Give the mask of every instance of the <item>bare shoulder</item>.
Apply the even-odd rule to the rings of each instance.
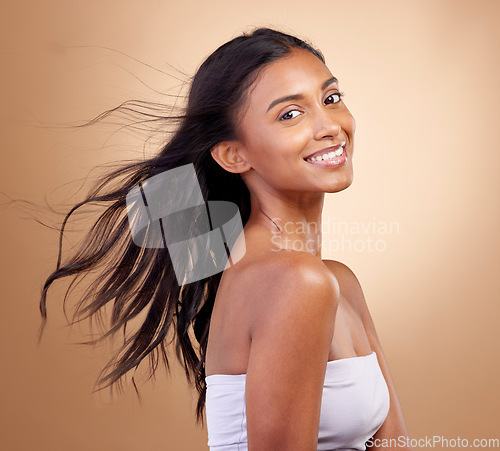
[[[316,449],[317,442],[322,392],[326,366],[333,334],[336,310],[340,294],[337,280],[319,258],[303,252],[289,251],[275,252],[251,271],[250,279],[253,280],[252,298],[253,308],[250,320],[252,339],[246,379],[246,387],[248,442],[255,449],[277,449],[278,444],[285,449]]]
[[[358,279],[352,270],[346,265],[338,261],[332,260],[324,260],[324,263],[335,276],[338,281],[340,287],[340,291],[342,295],[353,308],[357,310],[362,322],[372,349],[376,351],[378,356],[384,355],[378,338],[374,323],[369,310],[362,288]]]
[[[352,302],[356,307],[362,311],[367,309],[365,298],[359,281],[355,274],[348,266],[341,262],[334,260],[323,260],[323,262],[337,280],[341,291],[345,298]]]
[[[335,276],[323,262],[322,260],[306,252],[290,251],[283,250],[269,252],[264,259],[260,259],[259,262],[248,266],[245,272],[245,283],[251,291],[256,319],[260,324],[262,315],[268,315],[273,311],[277,313],[285,305],[289,310],[295,306],[301,310],[312,299],[323,300],[325,304],[316,303],[318,310],[330,308],[338,299],[340,292],[339,285]]]
[[[329,269],[321,259],[307,252],[294,251],[288,250],[282,250],[278,251],[271,251],[267,256],[265,261],[261,262],[260,269],[262,277],[269,271],[276,273],[279,271],[284,277],[288,277],[292,276],[315,280],[321,280],[324,282],[328,281],[333,282],[335,278]]]
[[[343,282],[342,283],[346,288],[350,288],[354,285],[359,284],[359,282],[353,271],[345,264],[339,261],[326,259],[322,261],[326,267],[332,272],[339,281],[339,283]]]

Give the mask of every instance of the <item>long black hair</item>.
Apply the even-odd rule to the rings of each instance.
[[[232,202],[238,206],[244,226],[250,216],[250,194],[240,175],[226,171],[212,158],[211,149],[221,141],[236,139],[238,122],[249,88],[266,65],[287,55],[295,48],[306,49],[324,62],[323,54],[308,43],[291,35],[268,28],[258,28],[249,33],[240,35],[219,47],[202,63],[192,80],[187,103],[182,115],[162,117],[176,123],[177,127],[171,138],[153,158],[127,164],[109,173],[91,191],[85,200],[75,205],[66,215],[60,229],[59,254],[56,269],[48,277],[43,286],[40,304],[42,319],[39,338],[41,338],[47,317],[46,302],[47,292],[53,281],[70,276],[77,277],[98,271],[99,276],[77,305],[72,318],[80,320],[101,315],[106,305],[111,303],[111,326],[99,339],[87,343],[95,343],[113,335],[123,328],[123,346],[101,372],[97,381],[104,388],[120,382],[122,377],[141,363],[145,357],[149,356],[151,373],[153,375],[161,359],[169,370],[167,347],[174,340],[176,355],[184,368],[188,383],[195,386],[199,395],[196,410],[196,421],[203,423],[206,388],[205,381],[205,359],[210,321],[221,273],[191,283],[179,284],[174,273],[171,257],[165,247],[141,247],[134,242],[129,225],[126,200],[128,193],[141,182],[168,170],[189,164],[193,165],[205,201],[220,200]],[[62,240],[66,224],[70,216],[84,204],[107,206],[89,231],[80,249],[65,263],[61,264]],[[141,313],[145,318],[130,336],[126,335],[126,325]]]

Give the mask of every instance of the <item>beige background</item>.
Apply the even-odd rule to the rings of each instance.
[[[350,233],[325,233],[325,258],[340,259],[354,270],[362,285],[395,380],[411,437],[498,438],[500,409],[499,294],[499,237],[500,149],[498,143],[499,1],[481,1],[264,1],[226,2],[108,1],[32,1],[2,2],[0,16],[2,69],[0,83],[1,202],[17,197],[41,204],[46,197],[56,207],[81,201],[86,190],[78,190],[91,169],[99,164],[141,155],[143,137],[125,132],[110,134],[118,128],[99,126],[77,131],[53,130],[38,125],[81,123],[129,98],[166,101],[157,91],[177,90],[178,81],[133,59],[174,75],[169,64],[190,74],[215,47],[253,26],[272,25],[309,39],[324,52],[330,69],[339,78],[346,101],[357,121],[354,183],[347,191],[327,197],[323,220],[331,226],[346,220]],[[143,402],[140,406],[132,389],[112,404],[102,395],[91,395],[94,381],[109,353],[73,344],[86,337],[77,328],[70,334],[62,310],[63,282],[49,291],[49,324],[40,348],[35,344],[39,323],[38,300],[43,279],[56,267],[58,234],[28,219],[27,207],[1,206],[2,265],[0,422],[2,450],[206,450],[206,430],[194,426],[194,397],[179,371],[142,386]],[[54,215],[37,210],[38,217],[60,222]],[[387,233],[381,228],[392,223],[394,229]]]

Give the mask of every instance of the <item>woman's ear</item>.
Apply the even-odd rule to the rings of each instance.
[[[245,157],[242,151],[243,147],[239,142],[233,141],[223,141],[214,146],[211,151],[211,154],[215,161],[225,170],[232,173],[242,173],[251,169],[251,166]]]

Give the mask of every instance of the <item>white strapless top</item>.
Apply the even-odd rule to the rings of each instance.
[[[328,361],[325,375],[322,399],[317,450],[366,450],[365,444],[382,425],[388,413],[390,401],[388,388],[377,360],[375,351],[368,355]],[[246,420],[245,391],[246,374],[233,375],[225,374],[214,374],[205,377],[207,387],[205,404],[208,435],[208,445],[211,451],[248,451]]]

